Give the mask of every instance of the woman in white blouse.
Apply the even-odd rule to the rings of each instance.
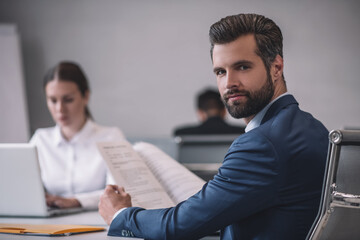
[[[37,146],[43,182],[47,192],[46,198],[48,206],[53,206],[61,208],[78,207],[82,207],[86,209],[96,209],[98,204],[99,198],[106,184],[112,183],[112,179],[108,171],[105,163],[97,149],[96,143],[104,141],[114,141],[125,138],[122,133],[117,127],[108,127],[100,126],[93,121],[87,106],[89,99],[90,92],[88,82],[80,66],[72,62],[61,62],[53,68],[49,70],[44,79],[44,88],[46,95],[47,105],[56,126],[49,128],[37,129],[30,142]]]

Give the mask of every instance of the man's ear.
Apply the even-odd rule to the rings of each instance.
[[[220,109],[220,115],[222,119],[225,119],[227,112],[225,108],[224,107],[221,111]]]
[[[273,82],[277,82],[276,81],[281,79],[283,74],[283,58],[279,55],[278,54],[272,63],[271,66],[271,74]]]

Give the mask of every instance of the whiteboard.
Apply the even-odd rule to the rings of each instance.
[[[26,97],[24,85],[22,61],[19,36],[17,32],[16,25],[12,24],[0,24],[0,112],[1,110],[0,119],[0,143],[8,143],[27,142],[29,138],[29,126],[26,102]]]

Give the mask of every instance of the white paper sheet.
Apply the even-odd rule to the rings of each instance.
[[[126,192],[130,194],[132,198],[132,202],[133,206],[137,206],[149,209],[154,208],[164,208],[174,206],[174,203],[167,194],[161,185],[156,179],[140,156],[134,151],[131,144],[124,140],[119,142],[98,143],[98,147],[112,174],[116,183],[120,186],[124,187]]]

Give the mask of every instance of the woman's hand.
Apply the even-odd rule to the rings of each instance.
[[[81,207],[81,205],[79,201],[75,198],[66,198],[54,195],[46,194],[46,202],[48,206],[53,207],[62,208],[66,208]]]

